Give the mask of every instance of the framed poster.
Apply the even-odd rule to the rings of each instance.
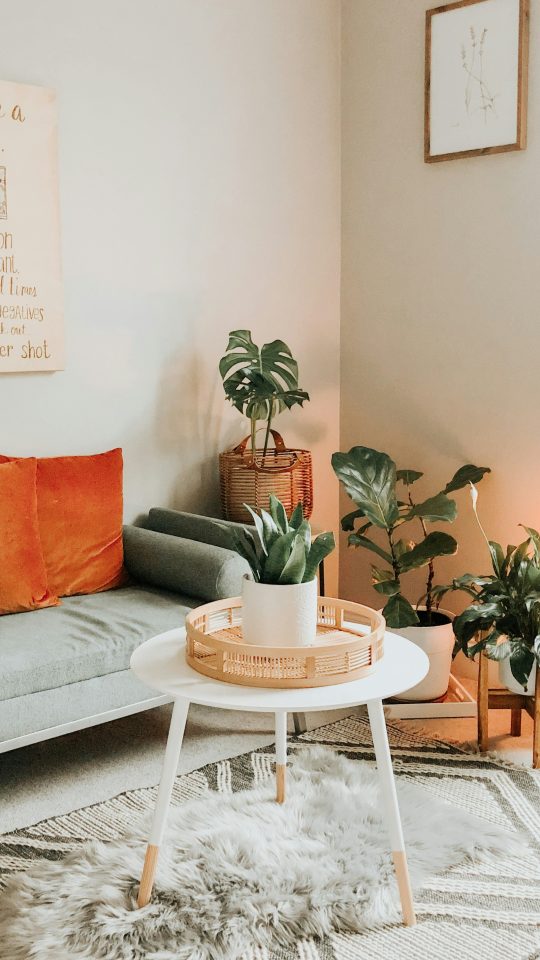
[[[426,11],[425,74],[425,116],[424,149],[425,161],[430,162],[524,149],[526,145],[526,122],[529,8],[528,0],[461,0]]]
[[[47,371],[64,369],[63,331],[63,298],[61,272],[57,150],[56,98],[52,91],[39,87],[0,81],[0,372]]]

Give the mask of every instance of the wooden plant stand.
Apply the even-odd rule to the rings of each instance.
[[[478,744],[480,751],[485,752],[488,748],[488,721],[489,709],[509,709],[511,713],[511,735],[517,737],[521,736],[521,726],[522,710],[526,710],[532,719],[534,724],[533,743],[533,769],[540,768],[540,670],[537,670],[534,696],[528,696],[514,693],[506,689],[489,688],[488,679],[488,669],[489,661],[485,654],[481,651],[479,663],[477,704]]]

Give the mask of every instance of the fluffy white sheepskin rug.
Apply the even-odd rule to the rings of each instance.
[[[43,863],[12,879],[0,901],[0,940],[3,960],[210,960],[242,960],[253,946],[290,946],[300,939],[327,934],[331,931],[356,932],[382,922],[399,921],[400,912],[387,835],[381,820],[381,806],[376,771],[364,762],[351,761],[323,746],[301,750],[290,767],[287,802],[282,806],[274,802],[274,783],[229,795],[209,793],[171,810],[152,903],[142,910],[135,910],[135,898],[145,850],[146,825],[142,825],[120,841],[88,844],[59,863]],[[413,887],[418,888],[426,878],[469,857],[509,852],[517,841],[493,825],[470,816],[404,781],[398,789]]]

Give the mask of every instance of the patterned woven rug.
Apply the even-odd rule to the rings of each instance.
[[[522,832],[528,839],[528,855],[519,859],[509,856],[480,863],[469,862],[430,879],[415,897],[418,925],[411,929],[396,923],[357,935],[332,935],[323,941],[300,941],[295,949],[275,952],[257,949],[246,954],[245,960],[419,960],[451,954],[453,960],[540,960],[540,780],[538,773],[509,765],[500,760],[466,753],[451,745],[414,734],[409,724],[390,723],[389,734],[396,775],[461,808],[464,818],[470,813],[498,825]],[[114,840],[152,807],[156,789],[134,790],[105,802],[0,837],[0,885],[13,873],[27,869],[39,859],[58,860],[89,839]],[[211,790],[226,793],[254,787],[273,774],[273,755],[266,749],[209,765],[177,779],[172,802],[178,804]],[[290,741],[291,753],[310,743],[322,743],[350,758],[374,763],[369,726],[363,718],[353,717],[323,727]]]

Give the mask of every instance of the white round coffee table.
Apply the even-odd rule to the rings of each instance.
[[[139,891],[138,906],[144,907],[150,900],[163,832],[178,764],[189,704],[193,703],[225,709],[275,713],[276,749],[277,802],[284,802],[285,796],[287,714],[367,705],[381,787],[385,820],[389,831],[404,921],[409,926],[416,922],[382,701],[416,685],[427,674],[429,662],[424,652],[405,638],[385,632],[384,654],[374,673],[364,678],[347,683],[303,689],[281,689],[234,685],[206,678],[187,665],[185,658],[185,628],[178,628],[158,635],[139,646],[131,656],[131,668],[140,680],[159,692],[172,698],[174,702],[163,767]]]

